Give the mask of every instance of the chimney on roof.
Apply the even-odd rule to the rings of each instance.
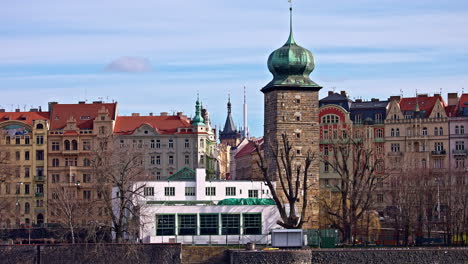
[[[358,103],[362,103],[362,99],[356,99],[355,102]]]
[[[0,109],[0,113],[4,113],[5,111],[5,109]]]
[[[372,97],[371,102],[379,102],[379,99],[377,98],[373,98]]]
[[[442,95],[439,93],[434,93],[434,97],[440,97]]]
[[[168,112],[162,112],[161,111],[160,116],[168,116]]]
[[[20,112],[20,109],[15,109],[15,112]]]
[[[150,111],[149,116],[153,116],[153,113],[151,112]]]
[[[392,101],[396,101],[394,100],[399,101],[400,101],[401,97],[399,96],[390,96],[389,100]]]
[[[428,97],[428,94],[418,94],[417,97],[419,98],[424,97]]]
[[[83,101],[79,101],[78,104],[85,104],[87,102]]]
[[[179,116],[179,117],[183,115],[183,112],[177,112],[177,116]]]
[[[347,97],[347,95],[346,91],[340,91],[341,96],[346,97]]]
[[[93,104],[101,104],[104,102],[102,101],[93,101]]]
[[[448,104],[449,106],[453,106],[457,104],[459,99],[458,97],[458,93],[448,93]]]
[[[141,115],[138,113],[132,113],[131,116],[136,117]]]
[[[49,102],[48,105],[48,112],[52,113],[53,111],[53,106],[56,104],[58,104],[58,102]]]
[[[31,107],[30,112],[38,112],[38,108],[32,108]]]
[[[328,96],[330,96],[334,94],[334,92],[332,91],[328,91]]]

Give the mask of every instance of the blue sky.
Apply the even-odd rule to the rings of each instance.
[[[120,114],[181,111],[193,116],[197,91],[211,113],[213,125],[224,125],[227,95],[231,93],[235,123],[242,124],[243,85],[247,87],[250,131],[256,136],[261,136],[263,127],[263,95],[259,90],[272,79],[266,65],[268,55],[286,41],[289,28],[288,0],[241,0],[231,1],[207,0],[197,1],[177,0],[167,1],[153,0],[125,1],[121,0],[31,1],[3,1],[0,5],[0,106],[8,110],[41,105],[45,109],[48,101],[72,103],[82,100],[118,100]],[[416,90],[421,93],[448,92],[461,92],[463,87],[468,88],[468,1],[454,0],[332,0],[328,1],[296,0],[294,4],[294,27],[296,42],[314,52],[317,67],[310,77],[323,86],[321,97],[330,89],[347,90],[351,98],[369,99],[373,97],[384,99],[402,92],[406,96],[414,95]]]

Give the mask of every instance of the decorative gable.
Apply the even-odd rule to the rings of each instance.
[[[431,112],[429,116],[429,118],[446,118],[447,116],[444,105],[443,104],[440,99],[437,99]]]
[[[402,112],[400,108],[399,102],[396,100],[392,100],[389,104],[387,114],[387,120],[390,119],[403,119],[404,117]]]

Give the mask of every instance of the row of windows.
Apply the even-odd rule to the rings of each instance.
[[[64,148],[64,150],[68,151],[69,150],[78,150],[78,142],[77,140],[73,140],[69,141],[70,140],[66,140],[63,142]],[[84,140],[82,143],[82,149],[83,151],[87,151],[91,150],[91,141],[89,140]],[[61,143],[58,141],[54,141],[51,143],[52,151],[60,151],[61,147]]]
[[[156,215],[156,236],[187,235],[240,235],[241,233],[245,235],[258,235],[262,233],[262,218],[261,213],[250,213],[246,214],[181,214],[177,215],[173,214]]]
[[[29,202],[25,202],[27,203],[24,203],[24,209],[23,213],[26,214],[30,214],[31,212],[31,206]],[[19,202],[18,201],[15,205],[15,210],[17,214],[20,214],[21,212],[21,203]],[[43,200],[37,200],[36,203],[36,207],[43,207]]]
[[[150,156],[150,164],[153,165],[160,165],[161,163],[161,156],[159,155],[155,156]],[[169,165],[173,165],[174,163],[174,155],[169,155],[168,158],[168,163]],[[184,163],[185,165],[189,165],[190,163],[190,157],[189,155],[185,155],[184,158]]]
[[[159,140],[150,140],[149,143],[149,147],[153,149],[155,148],[160,150],[162,141],[158,139]],[[132,142],[133,147],[136,147],[141,148],[146,145],[143,140],[139,140],[133,139]],[[174,143],[175,143],[174,139],[170,139],[167,141],[168,147],[169,148],[174,148]],[[190,140],[185,138],[184,143],[184,147],[186,148],[190,148]],[[204,147],[205,143],[204,139],[200,139],[200,147]],[[125,146],[125,140],[121,139],[120,142],[120,146],[123,147]]]
[[[434,145],[434,151],[439,152],[444,151],[444,147],[443,142],[435,142]],[[400,144],[398,143],[392,143],[391,146],[391,152],[400,152]],[[422,151],[425,151],[426,147],[426,146],[424,143],[422,146]],[[460,143],[464,144],[463,142]],[[463,145],[462,145],[463,147],[465,146]],[[418,151],[420,150],[415,150]]]
[[[13,174],[16,178],[20,178],[22,174],[25,178],[27,178],[31,177],[31,168],[29,167],[25,167],[17,166],[14,170],[14,174]],[[37,167],[36,168],[36,172],[35,176],[41,177],[44,176],[44,167],[39,166]]]
[[[68,167],[69,166],[78,166],[78,158],[65,158],[64,161],[64,166]],[[53,158],[52,161],[51,166],[54,167],[59,167],[60,165],[60,159],[56,158]],[[91,166],[91,162],[89,159],[85,158],[84,157],[82,164],[83,167],[89,167]]]
[[[92,177],[91,174],[87,173],[82,174],[81,180],[80,182],[80,178],[74,174],[69,174],[65,177],[65,181],[62,179],[60,174],[55,174],[55,173],[51,175],[51,179],[52,183],[68,182],[73,183],[78,182],[89,183],[92,181]]]
[[[56,192],[52,192],[52,194],[51,195],[53,200],[58,200],[62,199],[62,196],[66,196],[66,199],[75,198],[78,196],[81,196],[83,200],[91,201],[94,198],[92,190],[84,190],[80,192],[70,192],[66,193]],[[98,200],[102,200],[103,199],[105,194],[109,194],[107,192],[105,193],[98,191],[97,194],[97,198]]]
[[[443,136],[444,134],[444,132],[443,127],[435,127],[434,130],[434,136]],[[390,136],[395,137],[393,136],[399,137],[400,135],[400,129],[398,128],[391,128]],[[407,131],[407,136],[415,136],[418,134],[414,133],[412,128],[408,128]],[[428,130],[425,126],[423,129],[422,127],[421,134],[423,136],[427,136],[428,134]]]
[[[165,187],[164,190],[164,195],[167,196],[175,196],[175,187]],[[185,196],[194,196],[196,195],[196,191],[195,187],[185,187]],[[205,195],[208,196],[216,196],[216,187],[206,187],[205,190]],[[225,195],[228,196],[236,196],[236,187],[226,187],[225,190]],[[154,196],[155,190],[154,192],[154,187],[144,187],[144,195],[147,196]],[[259,190],[257,190],[251,189],[253,190],[248,190],[248,197],[251,198],[258,198],[259,196]],[[242,194],[242,190],[240,188],[239,190],[239,194]]]
[[[14,194],[19,195],[23,194],[26,195],[31,194],[31,184],[23,183],[14,183],[16,184],[7,183],[3,183],[5,184],[0,184],[0,194],[4,193],[5,194],[12,194],[12,185],[13,185],[15,190]],[[44,189],[43,184],[37,184],[36,186],[35,193],[38,194],[42,194],[44,193]],[[20,191],[23,190],[23,192]]]

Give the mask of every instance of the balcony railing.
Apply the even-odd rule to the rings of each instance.
[[[44,197],[44,193],[35,193],[35,197]]]
[[[394,152],[388,152],[388,156],[402,156],[402,152],[401,151],[398,151]]]
[[[468,150],[459,150],[453,149],[452,152],[454,155],[464,155],[464,156],[468,155]]]
[[[446,155],[446,150],[434,150],[430,153],[433,155]]]
[[[36,182],[41,182],[45,181],[45,176],[35,176],[34,179]]]

